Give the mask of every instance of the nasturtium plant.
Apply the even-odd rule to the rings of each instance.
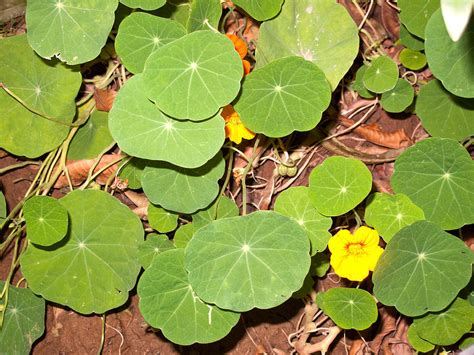
[[[217,196],[219,192],[218,180],[224,175],[225,163],[221,153],[219,153],[204,165],[195,169],[186,169],[162,162],[155,162],[151,163],[144,169],[141,182],[144,191],[146,195],[151,202],[171,211],[183,213],[193,213],[210,205]]]
[[[141,179],[143,171],[146,167],[147,161],[142,159],[137,158],[133,158],[120,170],[119,175],[120,179],[127,182],[127,187],[134,190],[141,189]]]
[[[279,58],[297,55],[316,64],[324,73],[334,92],[342,77],[347,73],[357,55],[359,48],[358,29],[351,17],[343,6],[332,0],[286,0],[280,14],[275,18],[262,24],[260,30],[257,51],[257,67],[261,67]]]
[[[243,73],[242,62],[231,41],[226,36],[210,31],[204,30],[191,33],[160,48],[148,57],[143,74],[143,87],[147,97],[155,103],[159,109],[166,114],[178,119],[187,119],[197,121],[205,120],[216,114],[220,107],[230,103],[238,94]]]
[[[413,203],[410,198],[403,194],[390,195],[385,193],[375,193],[368,198],[365,213],[365,220],[368,225],[374,227],[380,234],[387,244],[395,234],[404,227],[413,223],[419,220],[424,220],[424,215],[423,210]]]
[[[473,9],[473,4],[472,0],[441,0],[441,9],[445,25],[450,37],[454,42],[458,41],[464,32],[469,22]]]
[[[59,146],[66,137],[76,111],[74,99],[81,84],[81,76],[76,67],[68,67],[55,60],[48,62],[37,56],[29,46],[25,35],[19,35],[0,40],[0,77],[3,86],[19,98],[24,104],[11,96],[4,89],[0,88],[0,146],[13,154],[35,158]]]
[[[439,312],[433,313],[429,313],[419,318],[415,318],[412,326],[419,337],[433,344],[440,345],[450,345],[455,343],[460,340],[462,336],[470,331],[474,322],[474,307],[465,300],[457,297],[447,308]]]
[[[168,250],[175,249],[175,245],[170,241],[166,235],[152,233],[148,234],[145,241],[139,244],[138,249],[138,256],[140,264],[146,270],[151,264],[154,258],[159,254],[164,252]]]
[[[284,0],[234,0],[234,4],[242,8],[254,18],[259,21],[267,20],[276,16],[280,11]]]
[[[35,244],[45,246],[49,246],[59,241],[65,237],[69,226],[68,213],[65,207],[56,199],[46,196],[34,196],[26,201],[23,208],[24,216],[27,226],[28,239]]]
[[[397,113],[402,112],[413,103],[414,97],[414,90],[412,86],[406,80],[402,79],[398,79],[397,83],[394,88],[390,90],[383,93],[380,101],[381,105],[385,111],[390,112]]]
[[[160,8],[166,4],[166,0],[120,0],[121,3],[131,8],[138,8],[149,11],[150,10],[155,10],[159,8]]]
[[[370,64],[365,72],[363,76],[363,83],[366,89],[375,93],[383,93],[393,89],[397,85],[398,81],[399,74],[397,65],[390,57],[386,56],[381,56],[374,59]]]
[[[326,249],[328,241],[331,235],[328,231],[332,224],[332,219],[328,217],[321,215],[313,205],[310,200],[308,187],[298,186],[300,187],[293,187],[281,193],[276,199],[274,209],[275,211],[294,219],[306,232],[311,244],[311,256]]]
[[[242,86],[242,91],[235,108],[245,126],[255,132],[264,134],[270,137],[283,137],[295,131],[308,131],[315,127],[321,119],[322,112],[326,110],[330,103],[331,91],[323,72],[313,63],[297,56],[293,56],[278,59],[255,71],[247,76]]]
[[[42,57],[48,59],[55,57],[70,65],[84,63],[97,57],[105,43],[114,22],[114,13],[118,5],[118,0],[85,1],[81,0],[31,0],[27,2],[26,16],[28,41],[32,48]]]
[[[192,225],[196,230],[205,226],[217,219],[225,218],[230,217],[234,217],[239,215],[239,208],[233,200],[228,197],[224,196],[219,196],[212,204],[205,209],[201,210],[196,213],[192,215]]]
[[[339,156],[335,156],[326,159],[323,163],[315,168],[311,173],[309,180],[309,196],[312,203],[320,213],[326,216],[337,216],[345,213],[354,208],[368,196],[372,186],[372,176],[369,170],[361,161],[354,159]]]
[[[18,288],[10,285],[8,292],[8,302],[5,309],[0,310],[0,314],[3,313],[3,323],[0,329],[0,337],[1,353],[6,354],[29,354],[33,344],[37,339],[43,335],[45,327],[45,300],[37,296],[28,288]],[[0,280],[0,289],[1,291],[6,283]]]
[[[187,28],[188,32],[191,32],[201,30],[211,30],[217,28],[222,14],[222,8],[220,0],[193,0],[191,4],[191,10],[189,19],[187,23]]]
[[[363,330],[368,328],[377,320],[378,314],[376,302],[372,295],[366,291],[361,289],[345,288],[337,288],[337,287],[318,294],[316,301],[318,307],[336,323],[340,327],[344,329],[350,329]]]
[[[467,99],[456,96],[447,91],[438,80],[432,80],[421,88],[417,99],[416,112],[423,124],[423,127],[434,137],[450,138],[460,141],[474,134],[474,99]]]
[[[182,248],[184,249],[193,236],[195,231],[195,229],[193,223],[188,223],[180,226],[176,231],[174,235],[173,240],[174,243],[177,248]]]
[[[403,24],[400,24],[400,43],[404,46],[412,50],[416,51],[420,51],[424,49],[424,40],[410,33]]]
[[[468,284],[471,277],[474,254],[461,240],[449,234],[433,223],[426,221],[418,221],[403,228],[392,237],[376,266],[372,279],[374,286],[374,295],[382,303],[389,306],[394,306],[401,313],[408,316],[420,316],[430,312],[438,312],[447,307],[456,297],[459,291]]]
[[[399,57],[401,64],[408,69],[413,70],[419,70],[425,67],[427,63],[427,59],[425,55],[422,53],[418,51],[407,48],[405,48],[400,52]]]
[[[361,97],[366,99],[370,99],[375,98],[376,94],[368,90],[365,86],[363,82],[363,77],[368,67],[367,65],[363,65],[357,70],[356,75],[353,84],[353,88]]]
[[[440,0],[398,0],[397,5],[400,9],[400,20],[407,29],[413,34],[421,38],[425,39],[425,28],[429,20],[432,15],[440,6]]]
[[[147,210],[148,212],[148,221],[151,227],[156,230],[162,233],[166,233],[175,230],[178,224],[178,214],[168,211],[158,206],[156,206],[150,203]]]
[[[205,303],[196,295],[185,268],[185,253],[182,248],[161,253],[154,258],[151,266],[146,269],[138,284],[139,308],[145,319],[150,325],[161,330],[166,338],[180,345],[189,345],[195,343],[209,343],[220,339],[226,335],[239,320],[240,314],[230,311],[221,309],[213,305]]]
[[[138,245],[143,241],[143,229],[139,219],[130,209],[105,192],[97,190],[76,190],[59,200],[69,213],[70,225],[67,235],[61,242],[49,247],[43,247],[30,244],[21,258],[22,272],[32,291],[48,300],[67,306],[82,314],[102,313],[122,305],[128,298],[128,292],[134,287],[140,268],[138,261]]]
[[[466,98],[474,98],[474,72],[472,69],[472,57],[470,54],[474,49],[474,41],[471,40],[474,33],[474,21],[471,21],[461,38],[457,42],[453,42],[447,31],[442,18],[441,10],[438,10],[431,18],[427,26],[427,32],[425,46],[425,51],[431,71],[443,84],[446,89],[455,95]]]
[[[412,324],[409,328],[407,334],[408,341],[409,343],[415,350],[423,353],[428,352],[434,349],[435,345],[425,340],[420,337],[419,336],[416,330],[416,327]]]
[[[191,285],[199,298],[206,302],[214,304],[221,308],[240,312],[247,311],[255,307],[265,309],[279,305],[291,297],[292,293],[300,289],[309,270],[311,261],[309,253],[310,249],[309,241],[304,230],[292,219],[272,211],[258,211],[249,215],[215,220],[197,231],[186,247],[185,264]]]
[[[109,125],[111,133],[121,149],[128,154],[144,159],[164,161],[185,168],[198,168],[215,156],[222,146],[225,138],[224,127],[224,120],[217,114],[203,121],[195,122],[188,120],[178,120],[168,116],[159,110],[157,106],[147,99],[144,89],[144,74],[139,74],[130,79],[117,95],[114,106],[109,115]]]
[[[3,223],[7,215],[7,207],[5,197],[2,191],[0,191],[0,223]]]
[[[330,267],[330,261],[328,255],[324,253],[318,253],[313,256],[312,255],[310,270],[310,275],[313,276],[320,277],[324,277],[329,269]]]
[[[126,68],[131,72],[136,74],[142,72],[146,61],[149,56],[161,47],[177,39],[182,37],[186,34],[186,30],[182,25],[175,21],[150,14],[141,12],[137,12],[129,15],[121,22],[117,35],[115,43],[115,48],[121,60]]]
[[[402,153],[397,159],[391,181],[392,186],[395,192],[405,194],[417,205],[423,209],[426,220],[436,223],[444,229],[455,229],[474,222],[474,209],[470,208],[474,203],[474,181],[472,177],[474,173],[474,163],[469,154],[462,145],[452,139],[430,138],[419,142]]]

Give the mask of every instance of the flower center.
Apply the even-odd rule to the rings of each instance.
[[[358,256],[366,253],[364,251],[365,244],[360,242],[358,243],[350,243],[346,245],[346,249],[350,255],[354,255]]]

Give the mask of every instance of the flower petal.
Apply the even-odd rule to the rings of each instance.
[[[363,242],[366,246],[377,246],[379,242],[379,236],[377,231],[368,227],[364,226],[362,226],[356,230],[354,234],[355,239],[359,242]]]

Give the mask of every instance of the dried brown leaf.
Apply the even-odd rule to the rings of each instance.
[[[96,103],[96,106],[97,110],[102,111],[109,112],[111,109],[115,98],[117,94],[118,93],[114,90],[110,89],[99,89],[95,88],[94,91],[94,99]]]

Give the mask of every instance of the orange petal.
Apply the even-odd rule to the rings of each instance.
[[[244,71],[244,76],[249,74],[251,70],[251,66],[250,62],[244,59],[242,60]]]
[[[246,43],[240,38],[237,35],[233,34],[226,34],[227,37],[233,42],[235,50],[236,50],[241,58],[242,59],[246,57],[248,50]]]

